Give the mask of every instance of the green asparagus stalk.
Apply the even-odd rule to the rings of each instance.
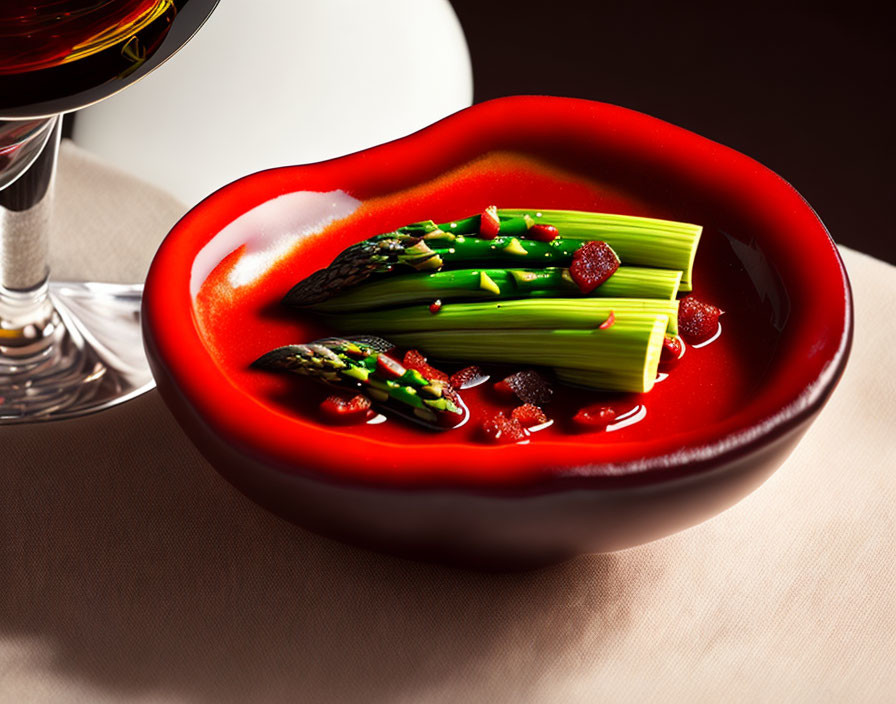
[[[445,304],[434,314],[426,305],[322,316],[324,321],[338,331],[345,333],[367,332],[390,336],[394,333],[424,331],[477,329],[594,329],[607,322],[611,314],[616,322],[637,317],[653,318],[664,315],[667,319],[667,335],[677,335],[678,300],[627,298],[562,299],[558,298],[535,298],[498,302],[480,302]]]
[[[618,376],[614,373],[610,373],[600,370],[587,370],[560,368],[555,368],[554,372],[558,381],[568,385],[591,389],[626,391],[633,391],[640,392],[636,389],[630,388],[623,389],[618,386]],[[657,369],[661,350],[654,352],[652,347],[647,354],[656,354],[656,363]],[[646,368],[653,368],[654,360],[650,359],[646,363]],[[652,384],[644,388],[643,393],[651,390]]]
[[[666,316],[639,316],[616,320],[615,324],[605,330],[581,330],[567,329],[545,330],[452,330],[400,333],[390,336],[391,341],[400,346],[419,348],[435,359],[488,362],[547,366],[564,370],[565,380],[587,387],[622,391],[645,392],[651,389],[655,381],[664,335],[669,323]]]
[[[579,297],[583,295],[565,268],[548,267],[543,269],[463,269],[392,276],[354,287],[342,294],[311,306],[315,310],[323,312],[349,312],[416,303],[431,303],[436,300],[446,301],[499,300],[518,298],[553,297]],[[671,300],[676,298],[681,277],[681,271],[623,266],[589,295],[599,297],[615,297],[655,298]]]
[[[374,275],[413,270],[420,272],[430,272],[445,268],[463,268],[476,263],[516,266],[530,264],[540,266],[564,266],[570,263],[575,252],[581,245],[580,240],[569,240],[559,237],[549,243],[522,239],[508,235],[485,239],[434,230],[422,236],[398,232],[380,235],[352,246],[342,252],[329,267],[316,272],[293,287],[282,302],[294,306],[309,306],[328,299],[346,289],[366,281]]]
[[[408,225],[393,232],[375,236],[343,251],[330,266],[315,273],[295,286],[283,300],[289,305],[306,306],[322,302],[351,287],[367,281],[376,274],[397,273],[411,269],[422,272],[468,267],[472,264],[515,266],[566,266],[583,241],[602,240],[612,247],[625,264],[682,270],[681,291],[691,291],[691,271],[702,228],[696,225],[642,217],[563,210],[506,209],[497,211],[501,226],[501,233],[494,240],[477,237],[481,219],[479,215],[439,225],[430,220]],[[530,227],[539,222],[556,226],[562,235],[549,243],[524,238]]]
[[[503,229],[504,219],[515,225],[520,219],[529,218],[535,222],[554,225],[565,239],[576,240],[601,240],[610,245],[625,264],[677,269],[683,272],[681,291],[691,291],[693,264],[703,226],[680,222],[633,216],[565,210],[499,209],[498,214]]]
[[[466,420],[467,412],[455,394],[444,382],[426,378],[417,370],[405,369],[401,364],[385,355],[394,345],[373,335],[345,338],[327,338],[306,344],[289,345],[272,350],[253,362],[254,367],[267,370],[289,372],[313,377],[333,386],[364,393],[375,403],[403,415],[412,414],[416,419],[441,427],[455,427]]]

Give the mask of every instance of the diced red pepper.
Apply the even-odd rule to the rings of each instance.
[[[573,418],[574,422],[584,429],[593,430],[603,430],[616,419],[616,411],[610,407],[597,404],[580,409]]]
[[[559,234],[558,230],[554,225],[538,223],[534,225],[526,232],[525,237],[534,240],[544,242],[550,242],[557,238]]]
[[[571,277],[583,293],[590,293],[608,279],[618,268],[620,263],[614,252],[605,242],[597,241],[589,241],[582,245],[574,254],[569,269]]]
[[[473,365],[464,368],[452,374],[449,381],[450,385],[456,389],[463,389],[475,385],[486,378],[484,372],[477,366]]]
[[[526,439],[529,435],[528,431],[523,427],[519,420],[512,418],[507,418],[502,412],[498,412],[496,415],[484,421],[482,425],[483,434],[492,442],[500,444],[509,444],[519,442]]]
[[[517,420],[525,428],[529,428],[547,422],[547,416],[539,407],[532,404],[525,404],[512,410],[512,418]]]
[[[497,212],[497,207],[492,205],[485,208],[480,217],[479,236],[484,239],[493,239],[499,234],[500,228],[500,221]]]
[[[611,327],[615,324],[616,320],[614,312],[611,310],[606,320],[597,327],[602,330],[607,329]]]
[[[659,366],[662,371],[668,371],[675,367],[682,357],[684,348],[680,338],[676,337],[664,337]]]
[[[377,356],[376,369],[378,374],[385,379],[393,379],[401,377],[406,371],[405,367],[396,360],[383,353]]]
[[[439,312],[442,306],[442,302],[441,299],[437,299],[429,305],[429,310],[431,314],[435,314]]]
[[[333,423],[346,424],[364,422],[374,414],[371,408],[370,399],[363,395],[358,394],[350,398],[337,395],[332,395],[326,398],[320,405],[320,412],[327,420]]]
[[[718,319],[724,312],[717,307],[700,301],[690,294],[679,301],[679,314],[678,319],[680,335],[689,343],[700,343],[712,337],[718,331]]]
[[[403,359],[404,368],[413,369],[419,372],[427,379],[447,382],[450,378],[446,373],[433,367],[427,363],[427,358],[417,350],[411,349],[406,352]]]
[[[427,358],[416,349],[410,349],[405,352],[403,359],[403,363],[406,368],[420,371],[420,367],[427,366]]]

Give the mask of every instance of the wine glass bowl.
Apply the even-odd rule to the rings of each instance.
[[[4,0],[0,9],[0,119],[50,116],[79,109],[119,91],[156,68],[188,41],[214,9],[218,0],[56,0]]]
[[[0,423],[73,417],[114,405],[152,387],[153,382],[141,350],[140,315],[141,285],[48,282],[48,227],[52,209],[54,175],[60,135],[61,114],[87,106],[127,87],[164,62],[196,32],[217,4],[217,0],[6,0],[0,8]]]
[[[25,172],[44,148],[50,136],[54,123],[53,119],[39,118],[25,120],[0,122],[0,190],[9,185]]]

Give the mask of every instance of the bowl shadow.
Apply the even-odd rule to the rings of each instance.
[[[51,650],[44,676],[88,682],[119,696],[166,690],[197,701],[375,701],[411,697],[462,676],[477,682],[506,676],[501,689],[511,698],[535,684],[539,671],[535,664],[581,649],[586,639],[590,658],[600,658],[601,643],[620,635],[639,590],[654,581],[647,572],[664,570],[662,564],[643,564],[635,554],[586,556],[558,566],[522,573],[481,573],[409,561],[344,545],[295,527],[251,503],[216,474],[184,436],[155,391],[124,405],[91,417],[48,424],[0,429],[5,458],[0,468],[0,574],[0,642],[37,641]]]

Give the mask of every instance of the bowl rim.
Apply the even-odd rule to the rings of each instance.
[[[314,164],[277,168],[250,174],[219,189],[191,209],[172,229],[158,249],[147,277],[143,302],[144,341],[161,391],[172,411],[184,403],[215,437],[235,451],[288,473],[298,473],[325,481],[404,489],[436,488],[480,492],[544,492],[577,488],[595,489],[650,485],[692,476],[740,460],[810,420],[822,407],[842,375],[851,347],[853,331],[852,295],[844,264],[825,226],[802,196],[778,175],[745,155],[670,123],[621,107],[586,100],[545,96],[512,96],[473,105],[411,135],[363,151]],[[750,420],[720,424],[720,434],[671,450],[617,461],[612,455],[588,462],[547,460],[548,454],[535,450],[544,465],[540,470],[519,471],[521,451],[529,453],[529,467],[535,445],[490,447],[458,443],[449,446],[459,462],[488,462],[492,471],[479,475],[470,467],[456,473],[440,468],[421,470],[398,460],[362,467],[334,454],[319,438],[297,444],[283,438],[283,429],[312,428],[326,437],[328,430],[274,412],[232,385],[206,349],[197,328],[188,282],[195,254],[231,220],[255,206],[280,195],[301,190],[330,191],[334,184],[360,182],[377,163],[403,164],[422,183],[427,172],[412,159],[424,150],[429,168],[439,174],[489,151],[512,148],[529,139],[555,140],[559,129],[570,143],[653,164],[718,189],[714,193],[731,199],[762,198],[763,212],[780,219],[788,237],[769,240],[803,295],[799,331],[819,336],[811,321],[825,332],[823,351],[807,362],[804,339],[794,332],[787,366],[800,381],[791,383],[781,375],[785,389],[763,388],[757,396],[767,402]],[[344,452],[350,457],[364,457],[389,445],[360,438]],[[383,193],[400,188],[399,176],[386,177],[379,187]]]

